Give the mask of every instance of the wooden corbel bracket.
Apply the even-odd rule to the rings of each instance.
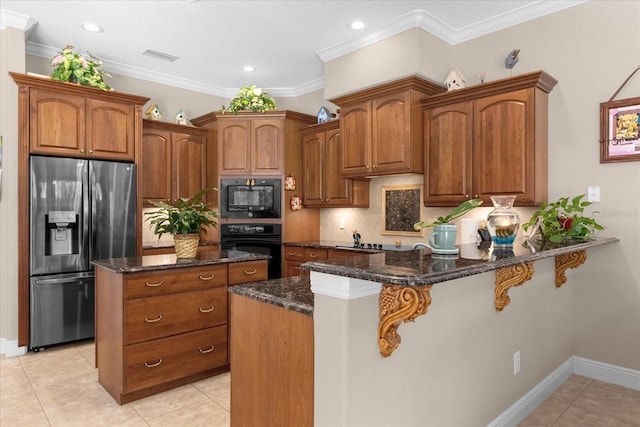
[[[383,357],[389,357],[399,345],[401,341],[401,336],[396,332],[402,322],[414,321],[417,317],[426,313],[427,309],[431,302],[430,290],[433,285],[419,286],[413,286],[393,285],[383,284],[380,295],[379,304],[378,344],[380,353]]]
[[[556,256],[555,259],[555,283],[557,288],[561,287],[567,280],[565,273],[569,268],[575,268],[581,265],[585,262],[587,257],[585,250],[581,250],[574,252],[568,253]]]
[[[527,262],[529,263],[520,264],[496,270],[495,277],[495,290],[494,295],[495,307],[497,311],[502,311],[510,302],[510,298],[508,295],[509,288],[521,285],[532,277],[534,273],[533,262]]]

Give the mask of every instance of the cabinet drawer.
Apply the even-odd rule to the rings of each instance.
[[[130,275],[125,275],[126,284],[125,287],[125,299],[163,295],[173,293],[204,289],[220,286],[225,286],[227,281],[227,270],[226,265],[217,265],[197,268],[192,268],[183,271],[175,270],[163,270],[141,273]]]
[[[258,260],[256,261],[251,261],[228,264],[229,268],[229,278],[228,283],[231,285],[266,280],[268,276],[267,271],[267,260]]]
[[[125,332],[125,345],[154,339],[205,328],[225,323],[227,316],[227,287],[221,287],[209,290],[188,292],[170,295],[129,300],[125,302],[124,324]]]
[[[326,249],[310,248],[304,248],[304,260],[307,261],[323,260],[328,258],[328,250]]]
[[[163,383],[218,367],[228,363],[227,336],[227,328],[225,324],[221,326],[138,344],[126,346],[124,350],[126,377],[125,392],[129,392]]]
[[[303,261],[304,259],[304,247],[294,246],[285,246],[285,259],[295,261]]]

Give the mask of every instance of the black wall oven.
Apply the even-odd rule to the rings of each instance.
[[[238,178],[236,179],[221,179],[220,197],[221,197],[220,209],[222,218],[241,219],[266,218],[281,218],[281,202],[282,180],[278,179],[254,178]]]
[[[268,279],[275,279],[281,277],[281,265],[282,235],[281,224],[261,224],[254,223],[250,224],[221,224],[220,232],[221,238],[221,247],[224,251],[233,249],[247,252],[265,254],[270,256],[268,263]]]

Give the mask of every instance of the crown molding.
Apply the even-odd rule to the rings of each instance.
[[[3,30],[8,27],[13,27],[21,30],[25,32],[25,39],[27,39],[29,35],[32,31],[37,23],[37,21],[30,17],[30,16],[18,13],[5,9],[0,9],[0,30]]]
[[[101,59],[105,68],[108,72],[170,86],[225,98],[233,98],[237,93],[239,88],[225,88],[178,77],[120,63],[112,61]],[[265,88],[272,97],[294,97],[303,95],[310,92],[322,89],[324,86],[324,79],[321,78],[296,87],[286,88]],[[31,55],[46,58],[52,58],[59,53],[59,49],[30,42],[26,43],[26,52]]]
[[[539,1],[533,4],[521,7],[480,23],[457,29],[442,22],[424,10],[415,10],[399,17],[389,23],[374,28],[361,37],[320,50],[316,53],[322,61],[326,62],[367,46],[378,42],[402,32],[416,27],[430,33],[451,45],[457,44],[561,10],[583,3],[589,0],[558,0],[556,1]]]

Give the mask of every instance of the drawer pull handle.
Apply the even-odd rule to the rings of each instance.
[[[161,357],[158,362],[154,363],[145,362],[145,367],[149,368],[153,368],[159,366],[163,361]]]
[[[212,352],[214,350],[214,346],[212,345],[211,344],[210,348],[206,349],[199,348],[200,353],[204,354]]]
[[[216,275],[212,274],[207,277],[203,277],[202,275],[199,276],[200,280],[208,281],[209,280],[213,279],[215,276]]]
[[[253,268],[255,269],[248,271],[249,270],[244,270],[244,273],[248,275],[252,275],[256,274],[257,270],[257,269]]]
[[[310,256],[312,258],[317,258],[318,256],[318,254],[316,253],[311,253]]]
[[[149,287],[157,287],[162,285],[163,284],[163,280],[158,281],[160,282],[154,283],[150,283],[149,281],[145,281],[145,285]]]
[[[158,317],[154,319],[150,319],[145,316],[145,322],[150,323],[154,323],[160,321],[162,319],[162,315],[158,315]]]
[[[214,310],[214,306],[212,305],[211,307],[207,309],[199,308],[199,311],[202,313],[208,313],[213,311]]]

